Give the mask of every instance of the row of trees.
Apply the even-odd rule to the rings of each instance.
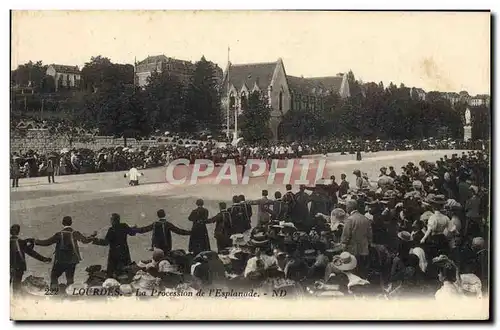
[[[407,139],[433,137],[443,135],[447,137],[461,138],[463,134],[463,119],[467,104],[459,103],[452,107],[451,103],[441,97],[434,97],[429,100],[422,100],[410,96],[410,89],[401,84],[399,88],[392,83],[385,89],[383,83],[362,83],[356,80],[351,72],[348,76],[351,89],[351,97],[344,100],[339,98],[327,100],[328,104],[323,111],[302,112],[290,111],[286,114],[282,124],[282,130],[284,135],[292,139],[305,139],[314,138],[341,137],[374,139],[376,138]],[[490,126],[489,113],[489,108],[483,107],[471,108],[472,117],[474,124],[472,138],[487,138]]]
[[[170,74],[166,71],[152,73],[145,88],[140,88],[130,83],[126,70],[120,71],[120,67],[101,57],[92,58],[91,64],[85,66],[82,72],[91,72],[95,79],[87,81],[86,85],[88,89],[78,109],[74,112],[74,116],[80,118],[83,125],[98,128],[101,134],[119,136],[124,138],[148,136],[155,130],[178,132],[196,132],[204,130],[216,130],[220,128],[221,117],[219,92],[216,80],[216,73],[214,65],[203,57],[197,62],[193,76],[187,81],[181,80],[178,76]],[[101,71],[97,69],[100,65]]]
[[[220,90],[218,85],[215,66],[203,57],[198,61],[193,75],[188,81],[166,72],[153,72],[145,89],[137,88],[134,83],[134,66],[114,63],[108,58],[96,55],[82,67],[81,91],[60,103],[57,108],[71,114],[68,118],[88,128],[98,128],[101,134],[128,137],[148,136],[155,130],[178,132],[221,131],[223,120]],[[356,80],[353,73],[349,71],[348,78],[352,97],[343,100],[334,93],[324,99],[324,107],[311,111],[288,111],[283,119],[279,130],[281,137],[293,140],[304,140],[337,137],[372,139],[378,138],[409,139],[443,135],[459,138],[463,136],[463,120],[466,104],[456,104],[453,108],[448,101],[436,96],[421,100],[410,96],[410,89],[401,84],[398,88],[392,83],[386,87],[381,83],[364,83]],[[239,116],[239,127],[246,141],[262,141],[272,137],[269,125],[271,110],[265,97],[258,92],[248,95],[246,110]],[[45,74],[47,66],[38,61],[19,66],[12,74],[14,84],[25,85],[31,80],[33,88],[49,89]],[[473,138],[488,138],[490,129],[489,108],[481,107],[471,110],[474,124],[472,130]]]

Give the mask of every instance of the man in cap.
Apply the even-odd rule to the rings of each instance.
[[[25,240],[19,238],[20,230],[20,226],[16,224],[10,227],[10,281],[13,291],[16,292],[21,288],[21,283],[24,272],[27,270],[26,261],[26,254],[38,260],[46,263],[50,263],[52,259],[51,258],[47,258],[34,251],[30,242],[33,243],[32,240],[27,239]]]
[[[63,229],[44,241],[39,239],[35,240],[35,244],[41,246],[49,246],[55,244],[54,263],[50,274],[51,288],[58,288],[58,278],[64,273],[66,277],[68,286],[74,283],[74,275],[76,266],[81,260],[78,243],[79,242],[86,244],[91,242],[97,236],[97,232],[94,232],[91,236],[87,237],[82,234],[78,231],[73,230],[72,225],[72,218],[69,216],[64,216],[62,221]]]
[[[152,247],[160,249],[166,254],[172,250],[172,239],[171,232],[181,235],[187,236],[191,234],[191,231],[185,230],[177,227],[173,224],[166,220],[166,215],[165,210],[161,209],[157,211],[158,220],[146,226],[142,227],[134,228],[135,232],[140,233],[145,233],[153,231],[152,238]]]
[[[346,201],[346,209],[348,216],[343,229],[341,240],[345,251],[349,252],[354,255],[359,262],[359,270],[365,277],[367,271],[369,259],[369,247],[372,243],[373,234],[370,220],[369,220],[358,211],[358,206],[356,200],[351,199]]]

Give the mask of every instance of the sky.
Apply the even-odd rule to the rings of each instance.
[[[403,83],[409,87],[419,87],[429,91],[433,90],[455,92],[465,90],[472,94],[490,94],[490,14],[477,12],[366,12],[222,11],[13,11],[12,16],[11,67],[33,60],[42,60],[44,64],[84,65],[92,56],[100,55],[108,57],[114,62],[132,64],[150,55],[163,55],[195,62],[203,56],[225,69],[229,56],[232,64],[276,61],[282,57],[287,74],[308,77],[333,75],[352,70],[357,78],[366,81]]]

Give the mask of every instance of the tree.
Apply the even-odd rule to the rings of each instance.
[[[222,122],[221,103],[221,99],[219,90],[217,73],[215,64],[207,61],[204,56],[195,65],[195,69],[188,88],[188,105],[187,103],[188,110],[194,117],[199,130],[208,129],[212,131],[216,131],[220,130]]]
[[[252,143],[268,140],[273,136],[269,128],[269,123],[271,116],[271,109],[265,96],[259,92],[255,91],[249,95],[248,102],[248,108],[240,117],[242,136],[245,141]]]
[[[186,87],[180,79],[176,76],[165,71],[160,73],[154,71],[149,78],[144,91],[145,105],[149,117],[154,119],[157,128],[163,130],[167,130],[175,132],[193,132],[197,130],[197,124],[195,114],[189,112],[186,106]]]
[[[61,138],[68,142],[68,147],[71,148],[74,143],[87,143],[96,141],[93,135],[94,134],[86,133],[79,127],[75,126],[75,120],[70,120],[66,119],[60,122],[57,127],[50,128],[50,132],[54,138]]]
[[[11,81],[14,85],[18,85],[23,87],[30,86],[34,88],[40,88],[42,81],[46,74],[47,66],[43,65],[42,61],[38,61],[34,62],[30,61],[28,63],[24,64],[18,66],[17,69],[11,72]]]
[[[471,135],[472,140],[479,139],[485,140],[490,138],[491,126],[490,108],[484,105],[482,105],[477,107],[473,107],[470,109],[471,113],[471,118],[472,124],[471,131]]]
[[[144,92],[129,86],[117,85],[105,89],[101,89],[96,92],[89,95],[84,100],[85,104],[81,117],[83,122],[88,127],[97,127],[102,135],[111,135],[115,137],[123,137],[125,146],[128,138],[135,138],[147,136],[153,131],[154,123],[154,119],[147,112],[144,102]]]
[[[56,88],[56,84],[55,80],[53,76],[46,75],[43,79],[42,82],[41,87],[41,91],[44,93],[54,93]]]
[[[109,88],[114,85],[133,85],[134,81],[134,69],[133,65],[127,64],[118,64],[112,63],[110,59],[99,55],[100,56],[91,57],[90,61],[85,64],[82,70],[83,89],[94,92],[101,88]]]

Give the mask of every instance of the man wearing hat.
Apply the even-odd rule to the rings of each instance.
[[[26,263],[26,254],[38,260],[46,263],[50,263],[52,259],[51,258],[47,258],[34,251],[28,239],[24,240],[19,238],[20,230],[20,226],[16,224],[10,227],[10,282],[12,286],[13,291],[16,292],[21,288],[21,283],[24,272],[27,270]]]
[[[357,200],[348,200],[346,203],[346,210],[349,215],[345,222],[342,234],[341,241],[344,247],[344,250],[354,255],[359,262],[360,273],[365,276],[367,270],[369,259],[369,247],[372,243],[373,234],[370,220],[369,220],[358,211]]]
[[[186,236],[191,234],[191,231],[181,229],[177,227],[173,224],[166,220],[165,210],[161,209],[157,211],[158,220],[146,226],[133,229],[137,233],[145,233],[153,231],[152,238],[152,247],[160,249],[166,254],[172,250],[172,240],[171,231],[177,234]]]
[[[35,240],[35,244],[41,246],[49,246],[55,244],[54,262],[50,277],[51,281],[50,286],[54,288],[58,287],[58,279],[64,272],[66,277],[68,286],[74,283],[74,275],[76,266],[81,260],[78,243],[79,242],[86,244],[91,242],[97,234],[95,231],[91,236],[87,237],[79,232],[72,229],[72,218],[69,216],[65,216],[62,221],[63,229],[44,241],[39,239]]]

